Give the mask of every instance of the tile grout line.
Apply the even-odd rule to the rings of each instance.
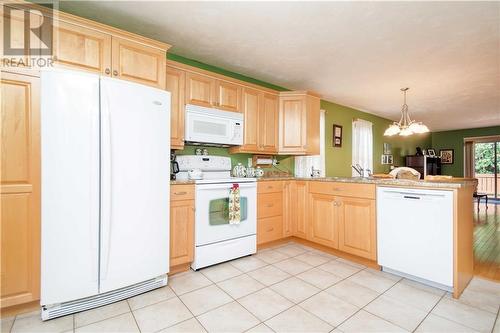
[[[445,296],[446,294],[445,292],[436,303],[428,312],[424,318],[423,318],[412,332],[416,332],[416,331],[422,324],[425,320],[438,305]]]
[[[128,299],[126,299],[126,302],[131,314],[133,318],[137,328],[138,328],[139,332],[142,332],[140,327],[135,316],[133,311],[131,307],[129,301],[128,303]]]

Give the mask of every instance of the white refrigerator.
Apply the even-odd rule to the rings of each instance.
[[[42,319],[48,319],[110,303],[165,285],[169,268],[170,120],[170,94],[162,90],[126,81],[86,73],[64,70],[54,70],[41,72],[42,245],[41,254],[41,295]]]

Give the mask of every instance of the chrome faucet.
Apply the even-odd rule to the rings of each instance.
[[[363,173],[364,171],[362,167],[358,164],[354,165],[352,165],[352,168],[358,173],[360,177],[363,177]]]

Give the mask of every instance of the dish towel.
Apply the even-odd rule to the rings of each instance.
[[[229,224],[239,224],[241,221],[240,200],[240,193],[239,184],[233,184],[233,185],[230,190],[229,199]]]

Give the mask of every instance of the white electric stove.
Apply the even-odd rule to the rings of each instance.
[[[229,157],[217,156],[178,155],[177,160],[179,167],[178,180],[189,180],[189,171],[198,169],[201,173],[201,179],[195,179],[195,253],[194,260],[191,266],[195,270],[240,257],[256,253],[257,206],[256,201],[256,178],[241,178],[231,177],[231,161]],[[241,222],[237,224],[229,224],[228,213],[229,192],[233,184],[238,184],[240,189]]]

